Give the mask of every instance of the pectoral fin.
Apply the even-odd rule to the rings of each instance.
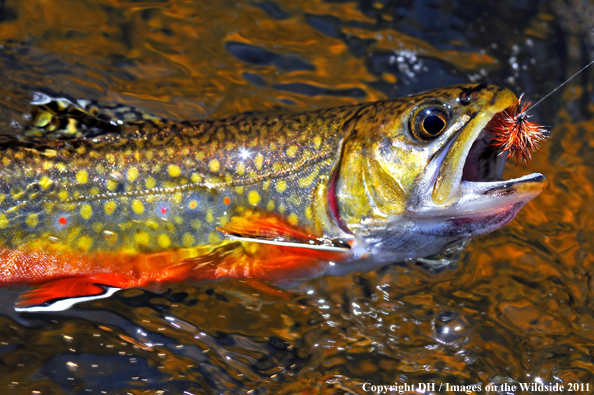
[[[350,255],[348,251],[328,251],[257,242],[250,240],[243,240],[239,241],[226,241],[218,248],[208,254],[189,259],[183,262],[184,267],[190,264],[192,268],[187,276],[196,280],[212,280],[222,278],[233,278],[240,279],[251,278],[272,281],[282,281],[306,278],[322,274],[329,265],[345,260]]]
[[[252,214],[244,217],[232,217],[230,221],[222,227],[216,228],[226,236],[233,240],[266,244],[290,248],[299,248],[313,250],[341,252],[347,252],[351,249],[349,244],[339,240],[312,235],[288,223],[284,219],[273,216],[260,217]]]

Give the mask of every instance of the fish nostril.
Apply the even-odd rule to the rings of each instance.
[[[469,93],[467,92],[463,92],[460,96],[460,102],[464,105],[466,105],[473,101],[477,98],[477,94],[476,91],[473,91]]]

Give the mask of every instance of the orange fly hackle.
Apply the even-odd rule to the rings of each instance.
[[[531,152],[536,151],[539,147],[539,143],[548,137],[548,131],[538,124],[527,120],[531,116],[526,113],[530,106],[530,102],[522,104],[522,94],[517,101],[505,110],[495,115],[491,121],[487,124],[486,129],[489,133],[491,138],[491,144],[501,155],[507,152],[507,159],[516,156],[516,165],[521,158],[525,163],[531,161]]]

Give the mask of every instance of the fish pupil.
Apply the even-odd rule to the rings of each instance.
[[[426,117],[423,121],[423,127],[426,133],[432,136],[436,136],[438,134],[442,132],[445,127],[445,123],[443,119],[437,115],[431,114]]]

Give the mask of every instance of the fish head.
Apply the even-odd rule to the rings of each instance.
[[[456,243],[472,237],[488,233],[509,223],[524,205],[539,194],[546,187],[547,181],[543,175],[536,173],[512,180],[502,180],[506,158],[491,147],[488,133],[484,128],[496,114],[505,110],[518,100],[511,91],[494,85],[473,84],[448,87],[402,98],[375,103],[358,111],[345,125],[349,136],[345,141],[335,186],[335,209],[341,228],[355,237],[369,254],[386,261],[421,257],[435,254]]]

